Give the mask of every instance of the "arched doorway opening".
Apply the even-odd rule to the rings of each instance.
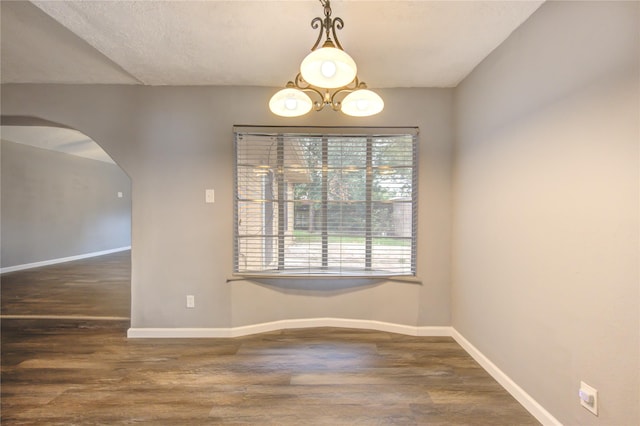
[[[98,143],[80,131],[46,121],[27,117],[2,118],[0,150],[0,176],[2,200],[0,208],[2,303],[2,316],[84,317],[89,318],[129,319],[131,308],[131,179],[101,147]]]

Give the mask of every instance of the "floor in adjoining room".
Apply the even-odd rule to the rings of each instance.
[[[539,424],[450,337],[414,337],[384,332],[330,328],[287,330],[231,339],[127,339],[130,292],[130,254],[126,252],[2,275],[1,420],[2,425],[134,424],[173,425],[228,424],[275,425],[377,425],[381,424],[476,425],[528,425]]]

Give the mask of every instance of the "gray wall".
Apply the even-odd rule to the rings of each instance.
[[[112,164],[5,141],[1,141],[1,264],[3,268],[63,258],[130,246],[130,219],[131,215],[130,180],[120,168]],[[117,197],[118,192],[124,193],[122,198]]]
[[[406,89],[380,90],[387,107],[379,116],[361,119],[351,118],[329,110],[294,119],[279,118],[269,113],[267,102],[276,89],[247,87],[152,87],[44,85],[7,85],[2,88],[2,114],[8,116],[32,116],[63,124],[79,130],[98,142],[131,177],[133,190],[132,241],[132,327],[231,327],[285,319],[328,317],[385,321],[412,326],[425,325],[441,326],[450,324],[450,295],[451,165],[453,89]],[[395,126],[420,126],[419,194],[420,204],[418,272],[423,284],[387,282],[356,285],[352,282],[327,283],[276,282],[268,286],[250,282],[225,282],[232,272],[233,178],[233,128],[234,124],[280,125]],[[215,188],[216,203],[204,204],[205,188]],[[184,303],[186,294],[195,295],[196,308],[187,310]]]
[[[460,85],[456,92],[457,147],[455,164],[452,311],[454,327],[518,384],[564,424],[640,425],[639,364],[639,148],[639,2],[547,2]],[[576,397],[581,379],[599,390],[600,414],[597,418],[580,406]]]

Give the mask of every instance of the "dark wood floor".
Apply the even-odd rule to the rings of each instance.
[[[133,424],[138,423],[175,425],[222,424],[283,425],[419,424],[438,425],[522,425],[539,424],[451,338],[419,338],[382,332],[327,328],[282,331],[231,339],[126,339],[127,321],[129,298],[128,282],[129,266],[128,253],[2,275],[1,421],[3,425]]]
[[[130,318],[130,279],[131,275],[130,258],[130,250],[103,256],[0,275],[1,289],[0,309],[3,316],[12,315],[93,316]]]

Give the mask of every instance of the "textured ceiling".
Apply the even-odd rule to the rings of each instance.
[[[315,42],[317,32],[310,27],[312,18],[323,15],[319,1],[237,1],[1,1],[1,83],[141,84],[148,85],[233,85],[282,86],[295,76],[300,62]],[[360,78],[373,87],[454,87],[539,7],[543,1],[385,1],[333,0],[333,16],[343,18],[345,26],[338,36],[344,48],[358,64]]]
[[[114,163],[110,156],[96,143],[86,135],[78,131],[65,128],[42,126],[0,126],[0,132],[2,140],[60,152],[109,163]]]

